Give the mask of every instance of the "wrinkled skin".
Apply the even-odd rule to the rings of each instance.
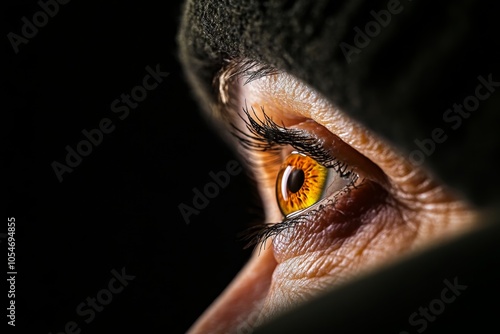
[[[234,105],[253,107],[257,118],[263,118],[260,106],[265,106],[265,113],[277,123],[289,128],[301,129],[324,141],[324,146],[344,161],[360,176],[360,185],[354,188],[336,195],[334,204],[326,204],[323,209],[307,217],[306,221],[275,236],[256,249],[251,259],[225,291],[193,326],[188,333],[247,333],[253,327],[301,302],[363,274],[380,268],[428,246],[472,229],[477,214],[473,207],[445,186],[423,167],[413,165],[405,154],[348,117],[313,90],[286,73],[267,75],[244,85],[242,80],[234,80],[229,84],[221,85],[222,101],[232,100]],[[266,153],[242,151],[251,164],[247,166],[255,177],[264,207],[267,223],[279,223],[283,218],[276,202],[276,176],[281,165],[266,163]],[[229,106],[223,108],[228,117],[222,117],[247,132],[240,117],[242,109]],[[290,152],[284,147],[283,156]],[[240,145],[235,138],[234,145]]]

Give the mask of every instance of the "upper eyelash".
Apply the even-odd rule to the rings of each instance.
[[[304,210],[296,215],[289,217],[285,217],[280,223],[265,223],[254,226],[242,232],[240,236],[243,240],[247,240],[246,248],[259,244],[261,248],[267,239],[275,236],[286,230],[295,226],[301,223],[307,222],[309,216],[314,215],[324,209],[326,205],[334,205],[338,196],[347,192],[356,187],[355,183],[358,179],[358,175],[348,168],[347,164],[332,156],[325,150],[322,144],[316,139],[308,135],[305,131],[297,129],[290,129],[276,123],[265,113],[263,105],[261,108],[263,119],[260,119],[256,114],[255,110],[251,106],[252,114],[251,114],[246,104],[242,109],[246,118],[240,115],[247,129],[250,133],[245,132],[232,124],[233,130],[231,134],[237,138],[245,149],[263,151],[268,151],[279,153],[282,145],[290,145],[302,154],[307,154],[326,167],[332,168],[342,177],[351,178],[351,183],[338,193],[332,198],[328,199],[327,203],[318,202],[319,205]]]
[[[308,135],[304,130],[287,128],[283,125],[278,125],[265,113],[263,105],[261,108],[263,119],[258,118],[254,109],[251,107],[253,116],[251,115],[245,101],[245,105],[242,109],[246,117],[240,116],[244,123],[250,134],[245,132],[232,124],[233,129],[232,133],[240,142],[244,148],[252,150],[277,152],[281,149],[280,146],[289,145],[293,147],[299,152],[308,155],[326,167],[334,169],[341,177],[346,178],[350,177],[354,175],[347,164],[343,162],[336,157],[332,157],[318,140]]]

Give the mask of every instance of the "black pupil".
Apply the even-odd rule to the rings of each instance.
[[[290,174],[287,181],[287,186],[288,190],[294,193],[298,192],[304,183],[305,177],[304,171],[300,169],[294,169]]]

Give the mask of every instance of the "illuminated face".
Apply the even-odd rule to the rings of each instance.
[[[287,73],[276,71],[265,71],[256,63],[252,68],[252,80],[248,80],[248,62],[244,71],[237,62],[229,64],[217,79],[220,105],[214,108],[214,114],[233,136],[235,145],[238,149],[250,175],[256,182],[263,205],[266,221],[250,230],[251,243],[257,246],[252,258],[223,294],[206,312],[191,329],[190,333],[235,333],[261,323],[290,308],[341,283],[399,259],[405,255],[469,230],[473,227],[477,214],[473,208],[450,189],[436,181],[424,167],[413,164],[407,156],[338,109],[316,91]],[[262,75],[254,75],[260,70]]]

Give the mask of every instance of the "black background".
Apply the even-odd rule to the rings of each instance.
[[[16,332],[61,333],[68,322],[75,321],[83,333],[120,333],[140,329],[141,333],[183,333],[233,278],[250,254],[236,235],[254,219],[252,187],[244,173],[234,176],[226,188],[186,224],[178,209],[180,203],[192,205],[194,187],[201,189],[210,180],[209,171],[220,172],[235,156],[204,121],[200,110],[185,80],[178,60],[176,38],[181,10],[179,1],[159,2],[94,2],[72,1],[59,7],[59,12],[15,53],[6,36],[3,45],[7,60],[5,71],[7,108],[2,108],[9,119],[3,123],[2,158],[7,191],[7,216],[16,218]],[[64,163],[67,144],[74,149],[84,137],[81,131],[95,129],[103,118],[110,118],[115,127],[72,172],[63,174],[63,182],[59,182],[51,165],[55,161]],[[141,83],[148,65],[155,68],[158,63],[163,72],[171,73],[122,121],[110,108],[111,102]],[[77,306],[108,286],[113,270],[122,270],[135,277],[89,324],[76,311]],[[32,22],[33,14],[41,10],[36,1],[18,1],[5,7],[4,36],[11,32],[21,35],[23,15]],[[2,253],[6,254],[6,242],[2,239]],[[5,220],[1,232],[5,234],[7,225]]]

